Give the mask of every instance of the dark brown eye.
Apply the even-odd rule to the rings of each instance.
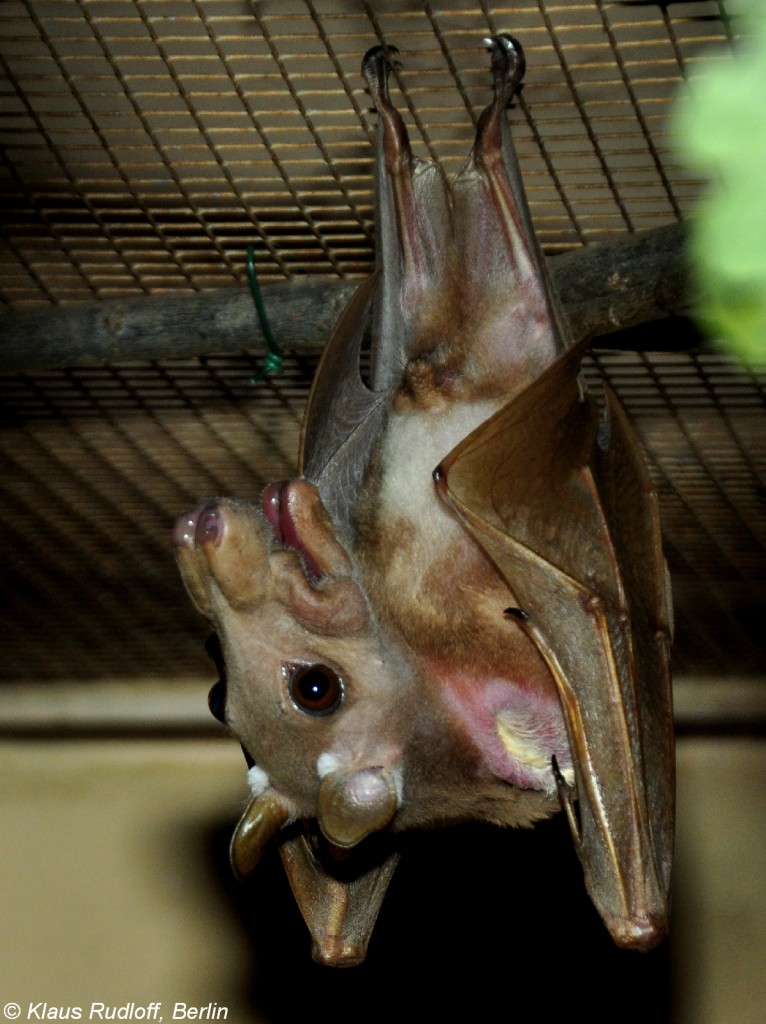
[[[310,715],[319,716],[331,714],[340,706],[344,695],[343,685],[337,673],[327,666],[319,664],[294,667],[289,678],[289,693],[294,704],[302,711]]]

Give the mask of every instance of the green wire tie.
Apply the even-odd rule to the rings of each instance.
[[[281,372],[283,365],[283,355],[274,336],[269,323],[265,308],[256,270],[253,245],[247,245],[247,258],[246,265],[249,284],[261,330],[267,344],[268,348],[261,370],[251,379],[250,384],[257,384],[268,376]]]

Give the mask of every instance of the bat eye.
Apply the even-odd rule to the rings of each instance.
[[[208,695],[208,705],[211,713],[219,722],[226,724],[225,714],[226,696],[226,674],[223,654],[218,636],[214,633],[209,636],[205,643],[205,648],[208,654],[215,664],[220,676],[219,680],[213,685]]]
[[[208,695],[208,704],[210,712],[219,722],[226,724],[225,712],[226,690],[225,679],[219,679],[211,688]]]
[[[292,670],[289,680],[289,693],[294,704],[302,711],[310,715],[317,716],[330,715],[341,705],[344,695],[343,684],[338,674],[326,665],[316,664],[296,667]]]

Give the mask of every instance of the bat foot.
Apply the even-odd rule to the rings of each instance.
[[[516,38],[508,34],[486,37],[483,41],[491,55],[491,66],[496,99],[500,99],[503,107],[507,106],[520,85],[526,69],[526,62],[522,46]]]
[[[388,79],[392,70],[402,65],[394,59],[400,51],[394,46],[379,46],[371,47],[364,55],[361,67],[362,73],[367,82],[376,107],[380,109],[381,98],[386,105],[390,103],[388,92]]]

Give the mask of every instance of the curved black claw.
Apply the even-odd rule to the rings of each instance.
[[[411,170],[412,156],[407,130],[401,116],[391,100],[388,85],[390,74],[398,64],[394,59],[399,51],[395,46],[376,46],[367,51],[362,61],[362,73],[367,82],[370,94],[380,119],[386,170],[390,174],[398,174],[405,169]],[[400,182],[393,187],[401,189],[408,187]]]
[[[508,34],[503,34],[489,37],[483,40],[491,54],[491,66],[493,78],[493,85],[496,97],[502,100],[503,108],[508,104],[519,87],[526,69],[526,62],[522,46],[518,39]]]
[[[388,89],[388,80],[391,72],[396,65],[394,58],[399,52],[395,46],[379,46],[371,47],[363,56],[361,69],[363,75],[367,82],[375,106],[379,109],[380,102],[389,107],[390,101]]]

